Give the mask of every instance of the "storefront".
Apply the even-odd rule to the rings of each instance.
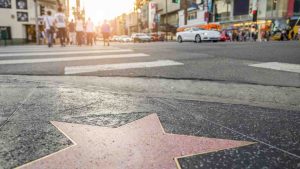
[[[0,17],[1,19],[0,28],[8,30],[8,36],[7,43],[10,44],[22,44],[30,42],[35,42],[36,38],[35,29],[35,16],[36,18],[35,4],[34,0],[0,0]],[[43,6],[44,12],[42,12],[41,7],[41,5],[38,5],[38,14],[39,16],[43,16],[45,11],[49,10],[54,11],[52,6]],[[2,32],[4,32],[3,29]]]
[[[35,25],[24,25],[26,34],[26,42],[29,43],[36,42],[36,36]]]

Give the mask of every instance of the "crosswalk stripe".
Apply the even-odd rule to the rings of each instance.
[[[20,64],[33,63],[40,63],[53,62],[72,61],[89,60],[102,59],[117,58],[121,58],[140,57],[145,57],[149,56],[149,55],[142,53],[136,53],[132,54],[121,54],[115,55],[117,54],[112,55],[108,55],[92,56],[71,57],[50,58],[36,59],[27,59],[9,60],[0,60],[0,65]]]
[[[60,48],[62,47],[48,48],[22,48],[8,48],[2,49],[0,46],[0,53],[11,53],[28,52],[45,52],[62,51],[81,51],[98,50],[117,50],[122,48],[112,47],[104,47],[106,48],[100,47],[94,47],[96,48],[90,47],[68,47]]]
[[[114,70],[128,69],[139,68],[145,68],[158,67],[169,66],[184,65],[184,64],[180,62],[176,62],[171,60],[157,60],[159,61],[147,62],[141,62],[129,63],[111,64],[96,65],[80,66],[75,66],[65,67],[65,74],[71,74],[86,73],[99,71]]]
[[[265,62],[267,63],[251,64],[249,66],[261,68],[277,70],[291,72],[300,73],[300,65],[296,64],[292,64],[276,62]]]
[[[44,56],[61,55],[78,54],[87,54],[104,53],[111,53],[128,52],[132,52],[132,50],[128,49],[122,49],[118,50],[99,50],[81,51],[68,51],[50,52],[42,52],[34,53],[30,52],[26,53],[12,53],[0,54],[0,57],[4,57],[21,56]]]

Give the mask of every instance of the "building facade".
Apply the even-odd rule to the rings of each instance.
[[[212,1],[195,0],[193,1],[188,1],[187,5],[187,25],[192,25],[203,24],[207,23],[208,15],[207,17],[207,12],[210,7],[211,7],[212,3]],[[179,18],[179,22],[178,26],[184,26],[185,24],[185,17],[184,10],[182,9],[178,12]]]
[[[168,31],[170,33],[175,34],[177,28],[185,25],[185,17],[187,20],[187,25],[195,25],[211,23],[221,24],[222,28],[243,27],[248,27],[254,24],[258,24],[258,27],[262,27],[266,25],[270,26],[274,20],[285,20],[288,22],[296,22],[300,15],[300,0],[182,0],[176,3],[174,0],[136,0],[135,7],[135,14],[130,14],[132,19],[125,20],[121,17],[119,17],[119,23],[122,22],[125,27],[121,25],[120,26],[118,34],[128,32],[123,30],[130,29],[129,33],[134,31],[145,32],[157,32],[159,31],[164,32]],[[185,10],[182,2],[186,2],[187,6],[187,10]],[[185,16],[185,11],[187,12],[186,17]]]
[[[197,0],[193,1],[189,1],[188,15],[187,20],[187,25],[201,24],[210,23],[208,22],[218,23],[225,27],[235,26],[250,25],[255,21],[259,25],[267,24],[277,19],[296,19],[299,17],[300,9],[300,0]],[[184,26],[184,10],[180,10],[178,14],[179,16],[179,26]],[[257,15],[252,15],[255,10]]]
[[[8,44],[23,44],[37,41],[36,40],[35,21],[36,17],[35,10],[35,0],[0,0],[0,15],[1,21],[0,26],[1,34],[0,38],[2,44],[5,38]],[[43,3],[38,4],[38,9],[37,13],[40,21],[42,20],[43,16],[49,10],[55,12],[56,5],[52,5],[57,1],[52,1],[54,2],[49,4]],[[65,1],[61,1],[61,3],[65,4]],[[39,22],[41,28],[42,30],[41,22]]]

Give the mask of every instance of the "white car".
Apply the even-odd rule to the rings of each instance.
[[[126,35],[122,35],[119,40],[121,42],[131,42],[132,40],[132,38]]]
[[[220,32],[211,30],[205,30],[200,28],[192,27],[191,28],[187,28],[183,31],[181,32],[177,32],[176,37],[178,42],[181,43],[185,41],[193,41],[197,43],[201,43],[203,41],[211,41],[216,42],[220,40],[221,36]]]
[[[120,37],[121,36],[113,36],[111,40],[112,41],[116,42],[119,41]]]
[[[131,38],[133,41],[134,42],[150,42],[151,41],[151,37],[147,35],[144,33],[136,33],[132,34]]]

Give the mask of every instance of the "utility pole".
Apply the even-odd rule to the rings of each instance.
[[[166,15],[165,16],[165,27],[166,41],[168,41],[168,0],[165,0]]]
[[[181,0],[180,3],[180,8],[184,10],[184,25],[187,25],[187,15],[188,17],[187,13],[188,5],[187,0]]]
[[[80,0],[76,0],[76,17],[75,18],[78,18],[80,14]],[[75,19],[75,20],[76,20],[77,19]]]
[[[34,3],[35,13],[35,24],[36,38],[36,45],[39,45],[39,30],[38,15],[38,4],[37,0],[34,0],[35,5]]]
[[[69,0],[66,0],[66,9],[65,7],[66,11],[65,10],[66,14],[67,20],[69,19],[70,11],[70,5]]]

